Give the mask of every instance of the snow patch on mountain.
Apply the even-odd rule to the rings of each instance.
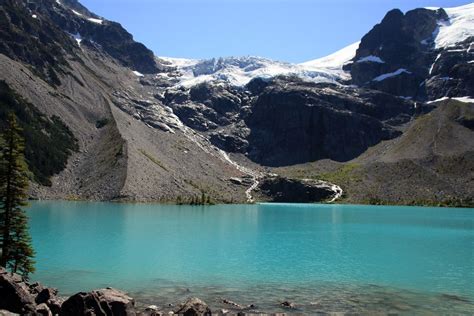
[[[307,70],[319,70],[327,72],[339,77],[340,79],[349,80],[351,75],[343,70],[343,66],[351,60],[356,54],[356,52],[360,44],[360,40],[328,56],[318,59],[299,64],[300,67]]]
[[[463,41],[469,37],[474,35],[474,3],[466,5],[452,8],[446,8],[444,9],[448,15],[449,19],[448,20],[439,22],[439,27],[435,33],[435,48],[443,48],[451,46]],[[439,8],[427,8],[431,10],[436,10]]]
[[[103,22],[103,20],[94,18],[87,18],[88,21],[98,24],[102,24]]]
[[[394,72],[383,74],[373,79],[373,81],[377,81],[379,82],[387,79],[393,77],[400,75],[404,73],[409,74],[411,74],[411,72],[410,72],[405,69],[401,68],[402,69],[399,69]]]
[[[385,63],[380,57],[371,55],[362,58],[356,61],[358,63],[368,62],[381,63]]]
[[[203,60],[163,57],[157,57],[165,64],[175,68],[179,75],[176,77],[178,81],[177,85],[187,87],[193,86],[203,82],[216,81],[221,81],[236,86],[243,86],[255,78],[271,78],[282,75],[287,76],[297,76],[304,79],[315,82],[336,82],[350,79],[350,74],[343,70],[343,65],[353,58],[359,45],[359,41],[329,56],[322,58],[299,64],[294,64],[272,60],[260,57],[251,56],[241,57],[231,57]],[[159,77],[164,74],[158,74]]]

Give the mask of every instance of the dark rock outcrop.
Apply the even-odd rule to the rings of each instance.
[[[316,181],[307,180],[291,179],[280,177],[269,177],[262,180],[258,186],[258,190],[265,198],[263,198],[275,202],[298,203],[310,203],[326,201],[332,197],[335,193],[328,187],[322,185]]]
[[[183,315],[187,316],[202,315],[211,315],[212,313],[210,309],[206,303],[198,298],[190,298],[178,309],[175,312],[175,314]]]
[[[31,293],[28,285],[23,278],[18,275],[7,272],[6,270],[0,267],[0,308],[14,313],[23,314],[34,313],[36,309],[35,297]]]
[[[112,288],[105,288],[107,289],[96,290],[88,293],[84,292],[78,293],[66,300],[62,305],[60,315],[69,316],[77,315],[78,316],[87,315],[106,316],[115,315],[113,316],[135,315],[135,304],[134,300],[123,292]]]
[[[44,80],[55,86],[60,85],[59,74],[67,72],[69,67],[66,57],[67,54],[75,55],[75,48],[74,41],[54,23],[47,16],[39,18],[31,18],[35,10],[26,6],[25,1],[11,0],[4,0],[0,7],[0,53],[10,57],[11,59],[23,62],[34,67],[38,75]],[[42,4],[47,2],[39,2]]]
[[[70,68],[65,58],[67,54],[77,56],[76,51],[79,47],[72,36],[81,36],[85,45],[100,45],[100,49],[114,58],[124,66],[143,73],[157,73],[161,68],[156,62],[153,52],[144,45],[133,40],[133,36],[129,33],[118,23],[103,19],[92,13],[75,0],[64,1],[60,3],[53,0],[37,0],[25,5],[25,1],[13,0],[5,0],[0,8],[0,52],[16,60],[20,60],[33,66],[41,73],[43,78],[55,85],[60,85],[59,73],[66,74]]]
[[[245,121],[251,132],[248,138],[249,144],[249,157],[256,162],[270,166],[282,166],[328,158],[338,161],[345,161],[355,158],[371,146],[376,144],[383,140],[395,137],[400,134],[378,119],[366,114],[371,111],[370,106],[365,104],[365,100],[339,93],[336,87],[332,88],[314,86],[306,87],[294,82],[276,82],[270,86],[257,98],[252,107],[252,111]],[[385,115],[380,111],[374,109],[375,115]],[[409,112],[411,108],[407,105],[403,112]],[[405,103],[399,100],[397,107]]]
[[[212,133],[210,136],[211,143],[220,148],[228,152],[239,153],[246,153],[247,149],[249,145],[248,141],[245,138],[245,136],[237,134],[217,133]]]
[[[425,83],[424,87],[426,91],[427,99],[434,100],[444,97],[474,96],[474,63],[471,62],[474,58],[474,36],[460,43],[439,52],[431,68],[430,77]]]
[[[7,272],[4,268],[0,268],[0,310],[6,310],[10,312],[21,314],[33,314],[46,315],[46,316],[59,314],[60,309],[61,299],[57,297],[57,290],[52,288],[45,287],[39,283],[30,284],[19,275]]]
[[[431,65],[437,55],[432,51],[433,35],[438,26],[438,21],[448,19],[446,12],[442,8],[436,11],[425,9],[416,9],[403,14],[400,10],[396,9],[387,13],[383,20],[362,38],[361,43],[352,63],[345,68],[350,69],[353,83],[360,86],[364,86],[402,96],[418,97],[420,84],[427,77]],[[394,73],[402,69],[407,70],[400,75],[395,75],[383,80],[373,80],[382,75]]]

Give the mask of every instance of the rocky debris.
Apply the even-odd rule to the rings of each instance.
[[[261,195],[263,200],[269,200],[275,202],[300,203],[309,203],[326,201],[331,199],[335,194],[335,193],[330,186],[324,185],[319,181],[291,179],[280,177],[267,177],[261,180],[256,191]]]
[[[198,298],[190,298],[175,311],[175,314],[183,315],[187,316],[200,315],[210,315],[212,314],[210,309],[207,304]]]
[[[150,305],[146,307],[142,313],[138,313],[138,315],[143,316],[160,316],[164,314],[160,311],[160,310],[158,306],[154,305]]]
[[[223,303],[227,305],[229,305],[233,307],[233,308],[242,309],[243,309],[243,306],[232,301],[227,299],[223,299],[222,302]]]
[[[230,308],[238,310],[242,310],[242,311],[255,309],[256,307],[256,305],[252,304],[244,306],[233,301],[227,299],[223,299],[222,302],[222,303],[227,305],[231,307]],[[229,312],[228,310],[227,313]]]
[[[60,300],[56,297],[57,293],[57,289],[48,288],[43,286],[39,283],[30,284],[24,279],[21,276],[7,272],[4,268],[0,268],[0,309],[6,310],[13,313],[23,314],[34,313],[38,313],[42,315],[51,315],[59,313],[59,304]]]
[[[69,315],[73,316],[88,315],[92,313],[97,316],[104,315],[134,315],[136,314],[134,306],[135,304],[134,300],[123,292],[112,288],[107,288],[85,293],[87,292],[81,292],[72,296],[62,304],[60,315]]]

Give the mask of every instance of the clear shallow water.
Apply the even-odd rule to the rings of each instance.
[[[64,295],[107,286],[111,286],[129,291],[140,301],[160,305],[176,302],[186,297],[197,296],[208,300],[212,306],[221,307],[220,298],[226,298],[244,304],[255,304],[265,311],[279,311],[278,302],[287,299],[294,300],[302,312],[333,311],[393,311],[410,313],[416,311],[453,311],[473,313],[474,287],[474,209],[459,209],[330,205],[304,205],[282,204],[216,206],[183,206],[71,202],[34,202],[28,210],[32,235],[37,255],[37,273],[31,278],[60,289]]]

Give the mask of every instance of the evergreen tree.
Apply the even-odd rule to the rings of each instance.
[[[27,276],[30,272],[34,272],[34,251],[31,245],[31,238],[28,231],[28,219],[22,207],[26,206],[28,183],[28,171],[24,156],[24,141],[21,135],[22,130],[18,125],[14,113],[9,113],[6,128],[2,136],[3,139],[0,148],[0,246],[1,252],[0,261],[0,265],[9,269],[13,272]]]

